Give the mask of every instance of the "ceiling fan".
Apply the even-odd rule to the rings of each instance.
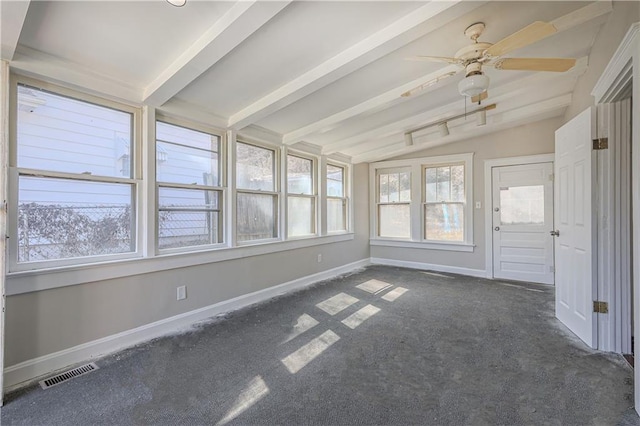
[[[461,95],[471,97],[473,102],[479,102],[487,97],[487,91],[489,84],[489,77],[484,74],[483,67],[488,66],[500,70],[515,70],[565,72],[572,68],[576,64],[576,59],[570,58],[501,58],[505,54],[534,43],[558,31],[551,23],[536,21],[494,44],[477,40],[485,29],[485,24],[481,22],[474,23],[465,29],[464,33],[473,43],[457,51],[454,57],[418,56],[409,59],[415,60],[443,62],[458,65],[465,71],[465,77],[458,85],[458,89]],[[449,71],[415,88],[403,93],[403,97],[409,96],[458,73]]]

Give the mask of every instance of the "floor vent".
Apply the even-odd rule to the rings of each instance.
[[[73,378],[86,374],[100,368],[94,363],[88,363],[90,364],[83,365],[63,373],[57,375],[45,380],[39,382],[43,390],[51,387],[67,381]]]

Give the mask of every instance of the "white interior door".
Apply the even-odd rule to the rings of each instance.
[[[553,240],[549,232],[553,230],[553,162],[510,166],[492,167],[493,256],[493,274],[495,278],[508,279],[548,284],[554,284],[554,275]]]
[[[555,152],[555,222],[559,235],[555,237],[556,293],[556,317],[593,349],[597,346],[597,321],[592,302],[596,300],[597,290],[593,244],[595,236],[592,209],[593,205],[592,152],[592,140],[594,120],[594,110],[589,108],[556,131]]]

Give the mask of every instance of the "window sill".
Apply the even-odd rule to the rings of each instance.
[[[153,257],[131,259],[26,271],[14,272],[7,274],[6,292],[8,296],[91,282],[106,280],[142,274],[232,260],[321,245],[353,240],[355,236],[352,232],[339,235],[330,235],[311,238],[272,242],[229,248],[222,248],[188,252],[159,254]]]
[[[420,249],[439,250],[449,251],[470,252],[474,252],[475,245],[466,243],[425,242],[404,240],[378,239],[371,238],[370,241],[370,246],[380,246],[404,248]]]

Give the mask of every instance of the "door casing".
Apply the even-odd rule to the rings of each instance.
[[[492,202],[492,171],[493,167],[510,166],[549,162],[553,162],[555,158],[554,153],[544,154],[526,156],[512,157],[492,159],[485,160],[484,165],[484,188],[485,198],[484,202],[485,210],[485,264],[486,278],[494,279],[493,258],[493,246],[492,229],[493,213],[491,208]]]

